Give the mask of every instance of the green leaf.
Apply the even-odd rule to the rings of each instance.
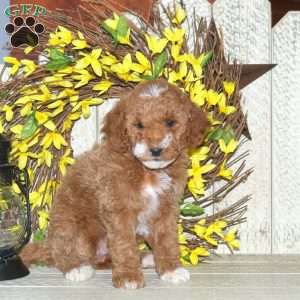
[[[223,135],[223,137],[222,137],[226,145],[228,144],[230,140],[235,139],[235,135],[233,130],[231,126],[229,124],[225,129]]]
[[[184,204],[181,208],[181,214],[184,216],[198,216],[204,213],[204,209],[201,207],[192,203],[186,203],[188,204]]]
[[[50,51],[49,56],[51,60],[57,60],[64,59],[65,55],[65,54],[60,51],[56,48],[51,48]]]
[[[4,99],[5,98],[9,95],[9,91],[1,91],[0,94],[0,99]]]
[[[217,141],[222,138],[224,133],[224,129],[222,128],[217,128],[215,129],[209,133],[207,137],[209,139],[207,140],[212,140]]]
[[[156,57],[154,61],[153,79],[154,79],[158,78],[165,65],[167,62],[168,57],[166,51],[164,51]]]
[[[142,75],[141,78],[147,80],[152,80],[155,78],[151,75]]]
[[[105,31],[111,35],[115,43],[116,42],[117,44],[118,40],[117,38],[118,34],[117,36],[117,31],[114,30],[106,24],[104,23],[102,23],[102,27]]]
[[[124,16],[120,16],[118,22],[116,30],[117,36],[125,37],[127,34],[129,28],[126,18]]]
[[[57,49],[56,48],[52,48],[51,50],[50,48],[49,61],[46,66],[47,69],[51,71],[54,71],[62,69],[66,67],[72,63],[72,59],[68,56]]]
[[[203,66],[201,67],[204,67],[210,62],[213,57],[213,51],[210,51],[205,54],[207,55],[205,55],[201,65]]]
[[[217,128],[209,133],[207,137],[209,139],[207,140],[212,140],[217,141],[221,139],[223,139],[226,145],[228,144],[231,139],[235,139],[235,135],[233,130],[231,126],[229,124],[225,129],[223,128]]]
[[[183,257],[182,257],[185,261],[190,262],[190,258],[189,254],[187,254]]]
[[[21,139],[25,139],[32,136],[38,127],[38,123],[35,117],[35,113],[34,112],[28,116],[27,120],[26,120],[21,133]]]
[[[33,237],[33,241],[36,242],[40,242],[44,240],[45,239],[45,235],[44,231],[43,231],[40,229],[39,229],[34,233]]]
[[[46,66],[47,69],[51,71],[56,71],[64,68],[68,66],[69,65],[71,64],[65,61],[57,60],[55,61],[50,61]]]

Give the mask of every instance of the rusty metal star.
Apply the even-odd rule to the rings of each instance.
[[[271,3],[272,23],[272,27],[273,27],[290,11],[300,11],[300,0],[269,0]],[[207,0],[209,3],[213,5],[217,0]]]
[[[268,0],[271,2],[272,16],[272,27],[273,27],[290,11],[300,11],[300,0]]]

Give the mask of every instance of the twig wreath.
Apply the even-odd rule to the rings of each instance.
[[[9,79],[0,85],[0,131],[11,138],[13,145],[11,153],[12,160],[23,170],[26,166],[29,171],[31,182],[30,197],[35,235],[37,241],[45,236],[48,222],[48,213],[51,206],[56,188],[67,171],[67,166],[74,163],[70,138],[74,123],[82,117],[87,119],[90,115],[90,106],[100,105],[108,99],[119,97],[126,90],[132,89],[139,82],[163,77],[190,95],[190,99],[200,108],[207,112],[211,127],[203,145],[197,149],[191,149],[190,156],[189,178],[184,196],[180,203],[181,211],[178,227],[182,263],[195,265],[216,250],[220,244],[226,244],[231,251],[239,248],[237,229],[233,226],[245,221],[244,215],[249,196],[245,196],[239,201],[218,211],[215,205],[223,201],[231,191],[247,179],[252,170],[245,170],[246,152],[233,157],[241,142],[246,120],[240,105],[241,95],[239,89],[240,68],[236,63],[230,69],[224,55],[222,35],[216,30],[213,20],[208,26],[206,21],[195,16],[190,20],[180,6],[163,8],[161,13],[155,10],[154,25],[146,24],[140,18],[138,27],[124,16],[120,16],[108,9],[104,11],[98,9],[97,5],[91,4],[79,8],[79,20],[73,20],[55,11],[43,21],[51,32],[43,35],[40,45],[41,50],[40,54],[46,57],[46,62],[38,65],[29,59],[19,59],[12,57],[4,57],[6,64],[2,72],[9,66]],[[24,52],[28,54],[33,48],[27,47]],[[189,33],[185,28],[189,25]]]

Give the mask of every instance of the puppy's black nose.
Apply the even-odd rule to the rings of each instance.
[[[153,157],[157,157],[160,156],[161,153],[163,149],[161,148],[151,148],[150,150]]]

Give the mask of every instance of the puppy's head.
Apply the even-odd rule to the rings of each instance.
[[[175,86],[171,85],[165,80],[160,79],[158,80],[148,81],[140,84],[131,92],[120,100],[114,109],[107,115],[103,130],[106,135],[107,141],[113,150],[119,152],[130,152],[148,168],[153,169],[161,169],[167,167],[177,159],[181,153],[189,148],[193,148],[201,144],[208,124],[205,114],[191,102],[189,98]]]

